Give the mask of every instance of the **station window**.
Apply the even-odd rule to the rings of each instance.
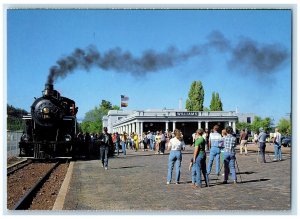
[[[247,123],[251,123],[251,117],[247,117]]]

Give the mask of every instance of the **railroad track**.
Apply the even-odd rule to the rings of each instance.
[[[22,162],[16,166],[15,166],[7,172],[7,208],[10,210],[24,210],[30,208],[28,207],[32,208],[31,203],[33,203],[32,200],[39,200],[41,197],[39,190],[41,188],[46,191],[51,190],[55,187],[59,186],[58,191],[60,187],[60,181],[63,181],[64,177],[61,172],[63,169],[66,172],[68,165],[68,160],[53,160],[49,162],[44,162],[32,160],[30,163],[26,163]],[[51,179],[50,188],[48,181],[49,175]],[[44,198],[48,200],[49,196]],[[55,194],[57,191],[55,189]]]
[[[48,178],[53,171],[59,164],[61,162],[56,162],[50,170],[43,176],[42,177],[29,191],[27,191],[25,195],[20,199],[16,205],[15,205],[13,210],[25,210],[29,208],[35,195],[39,190]]]
[[[30,160],[26,159],[26,160],[21,161],[12,165],[8,167],[7,168],[7,176],[8,176],[19,170],[32,163],[32,160]]]

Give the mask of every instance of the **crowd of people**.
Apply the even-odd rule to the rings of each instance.
[[[103,167],[107,170],[108,168],[108,157],[116,152],[117,157],[119,157],[121,152],[122,152],[124,158],[126,158],[126,150],[133,150],[136,152],[139,150],[148,151],[152,151],[156,154],[164,154],[166,149],[170,144],[170,139],[174,137],[174,132],[165,132],[161,131],[151,132],[152,131],[144,132],[141,136],[133,132],[129,134],[125,132],[121,133],[116,132],[112,134],[108,133],[107,127],[104,127],[102,133],[91,134],[87,132],[85,133],[79,132],[77,136],[77,140],[78,144],[83,148],[80,151],[84,157],[89,158],[93,155],[100,153],[100,158]],[[182,140],[183,136],[180,131]]]
[[[138,134],[134,132],[130,133],[122,132],[124,133],[119,133],[117,132],[112,134],[112,138],[113,144],[114,144],[117,151],[117,156],[121,155],[120,154],[120,149],[122,149],[122,152],[125,159],[126,157],[126,150],[132,150],[136,151],[140,150],[147,151],[154,151],[156,155],[157,154],[164,154],[166,149],[166,147],[168,147],[170,140],[175,135],[171,132],[167,131],[168,132],[158,131],[154,132],[148,131],[147,133],[145,132],[141,135]]]
[[[220,131],[218,125],[215,125],[209,134],[208,129],[197,129],[193,135],[193,142],[192,146],[194,151],[193,157],[191,157],[189,169],[191,171],[192,185],[193,188],[202,188],[202,175],[204,178],[205,186],[209,188],[209,175],[211,174],[214,161],[215,161],[215,174],[219,176],[222,169],[224,168],[224,177],[223,184],[227,184],[230,172],[232,181],[235,185],[237,183],[236,168],[236,147],[239,140],[240,144],[240,154],[248,155],[247,146],[248,133],[243,129],[238,139],[233,131],[232,127],[228,126],[224,129]],[[108,134],[106,126],[101,134],[92,135],[79,133],[79,137],[88,145],[92,142],[97,141],[100,147],[100,159],[104,168],[108,170],[108,156],[109,150],[114,144],[117,156],[119,157],[122,149],[123,157],[126,158],[126,150],[135,150],[152,151],[156,154],[164,154],[166,149],[170,151],[168,161],[167,184],[171,184],[173,171],[175,166],[175,183],[180,184],[180,179],[182,156],[182,152],[186,147],[183,139],[183,135],[181,131],[176,129],[172,132],[165,132],[161,131],[153,132],[149,131],[140,135],[136,133],[127,134],[127,132]],[[261,155],[261,162],[265,163],[266,134],[263,128],[259,128],[259,134],[255,136],[255,140],[259,145],[259,151]],[[281,135],[276,127],[273,140],[274,146],[274,160],[282,160],[281,143]],[[208,163],[205,161],[209,150]]]
[[[174,137],[174,132],[168,131],[164,132],[162,130],[158,131],[150,132],[152,131],[145,132],[141,135],[134,132],[130,133],[125,132],[121,133],[116,132],[111,134],[112,142],[116,150],[117,156],[120,156],[120,153],[123,153],[123,156],[126,157],[126,150],[132,150],[136,151],[140,150],[145,151],[152,151],[156,154],[164,154],[170,142],[170,139]],[[90,133],[86,132],[86,133],[79,132],[77,135],[77,138],[86,149],[86,151],[90,151],[93,144],[103,134],[95,133]],[[181,138],[183,137],[181,131]]]
[[[236,147],[239,140],[240,144],[240,154],[242,155],[244,150],[247,156],[247,144],[248,136],[247,132],[243,129],[238,140],[231,126],[228,126],[219,133],[219,126],[215,125],[212,131],[207,136],[207,130],[197,129],[193,136],[193,142],[194,152],[190,162],[189,169],[192,174],[192,187],[195,188],[202,187],[202,175],[203,175],[206,187],[209,187],[209,178],[214,160],[216,161],[215,170],[216,175],[219,176],[222,169],[224,166],[224,177],[223,184],[227,184],[230,172],[233,184],[237,184],[236,167],[237,163],[236,158]],[[266,141],[266,133],[262,127],[259,129],[259,133],[254,140],[259,143],[258,151],[261,155],[261,163],[266,163],[265,155]],[[282,160],[281,141],[281,135],[277,127],[273,138],[274,148],[274,161]],[[168,168],[167,184],[171,183],[171,175],[174,165],[174,156],[170,152]],[[181,160],[181,154],[178,153],[176,161],[176,175],[175,180],[176,184],[179,184]],[[209,161],[206,167],[206,151],[209,150]],[[177,141],[175,148],[180,148]],[[173,138],[171,141],[171,145],[173,148]]]

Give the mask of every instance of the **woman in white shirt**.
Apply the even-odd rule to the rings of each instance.
[[[170,147],[171,149],[169,157],[168,166],[167,184],[170,184],[171,182],[174,165],[176,162],[176,176],[175,180],[176,184],[179,184],[180,176],[180,170],[182,158],[182,154],[181,150],[184,150],[185,146],[185,145],[181,137],[181,133],[180,130],[176,129],[174,131],[175,137],[170,140]]]

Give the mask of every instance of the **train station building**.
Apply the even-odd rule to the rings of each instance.
[[[162,110],[135,110],[131,111],[119,110],[110,110],[107,116],[103,116],[103,126],[107,126],[110,133],[116,132],[123,133],[123,132],[130,133],[134,132],[140,135],[144,132],[152,131],[172,131],[177,128],[181,130],[184,136],[191,136],[197,128],[212,129],[214,125],[218,124],[221,129],[227,126],[232,126],[234,131],[236,131],[236,122],[243,122],[252,123],[255,115],[252,113],[239,113],[235,111],[192,111],[182,110],[164,109]]]

